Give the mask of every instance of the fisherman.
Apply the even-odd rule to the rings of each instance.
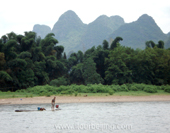
[[[56,97],[54,97],[51,102],[52,106],[51,109],[54,110],[55,102]]]

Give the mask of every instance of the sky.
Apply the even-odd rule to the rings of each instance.
[[[75,12],[83,22],[83,23],[88,24],[95,20],[95,19],[101,15],[107,15],[108,17],[118,15],[122,17],[126,23],[129,23],[137,20],[141,15],[146,14],[152,17],[164,33],[170,32],[170,0],[115,0],[59,0],[4,0],[0,2],[0,37],[4,35],[13,31],[17,34],[24,34],[25,31],[32,31],[35,24],[42,24],[50,26],[52,28],[62,14],[69,10],[71,10]]]

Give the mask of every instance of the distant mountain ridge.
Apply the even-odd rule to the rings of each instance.
[[[123,18],[122,18],[118,16],[114,16],[108,17],[105,15],[101,15],[103,16],[99,16],[96,20],[95,19],[92,23],[88,24],[85,34],[84,34],[82,39],[81,40],[83,44],[87,49],[92,47],[93,46],[97,46],[101,44],[102,44],[103,40],[108,38],[109,35],[116,30],[122,25],[124,25],[124,21]]]
[[[119,36],[123,38],[123,41],[121,43],[122,45],[131,47],[136,49],[137,48],[145,49],[145,42],[151,40],[155,42],[156,43],[160,40],[165,40],[167,37],[167,35],[162,32],[162,31],[157,25],[152,17],[147,15],[148,14],[145,14],[141,16],[138,20],[131,23],[128,23],[122,26],[117,30],[110,35],[109,37],[114,39],[115,37]]]
[[[80,50],[84,52],[93,46],[97,46],[102,44],[103,40],[108,39],[108,42],[111,38],[113,39],[119,36],[123,38],[123,42],[122,40],[120,44],[134,48],[139,48],[144,49],[145,47],[145,42],[151,40],[155,41],[157,44],[157,41],[162,40],[167,40],[167,35],[162,32],[162,31],[155,22],[154,19],[146,14],[142,15],[138,20],[130,23],[125,23],[123,18],[119,16],[113,16],[109,17],[105,15],[102,15],[92,22],[88,24],[84,24],[74,11],[69,10],[60,16],[59,20],[55,23],[53,28],[52,29],[48,26],[42,25],[34,25],[33,31],[37,33],[38,36],[41,36],[41,38],[44,38],[47,34],[51,32],[55,34],[55,38],[59,41],[59,45],[63,45],[65,49],[65,52],[68,53],[71,51],[78,52],[76,51]]]
[[[104,39],[107,39],[110,34],[124,24],[124,19],[119,16],[114,16],[108,17],[105,15],[99,16],[96,20],[89,24],[88,25],[83,23],[80,18],[76,15],[76,13],[70,10],[60,16],[59,20],[55,23],[53,28],[52,28],[51,32],[55,34],[55,38],[59,41],[59,45],[63,45],[65,48],[65,52],[67,53],[71,51],[77,52],[79,50],[84,51],[92,47],[93,46],[97,46],[101,44]],[[37,35],[44,39],[45,35],[49,33],[49,30],[47,30],[42,26],[37,27],[39,28],[33,28],[33,31],[37,33]],[[33,26],[36,27],[36,26],[37,25]],[[45,31],[45,29],[46,30],[46,34]],[[42,32],[43,30],[43,34]]]
[[[75,50],[81,43],[81,39],[86,29],[87,25],[83,23],[79,17],[77,16],[75,12],[68,10],[70,11],[65,12],[59,19],[55,24],[52,30],[52,31],[55,35],[55,38],[59,41],[59,45],[63,45],[65,49],[66,53],[72,50],[76,51]]]
[[[37,34],[37,36],[41,36],[39,37],[44,38],[47,34],[52,32],[50,27],[49,26],[36,24],[35,26],[34,24],[33,31],[35,31]]]

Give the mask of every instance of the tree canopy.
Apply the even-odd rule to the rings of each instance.
[[[36,33],[32,32],[25,32],[25,35],[18,35],[13,32],[8,34],[1,37],[0,42],[0,78],[1,90],[10,90],[10,88],[14,88],[14,90],[26,88],[32,86],[49,84],[57,86],[64,85],[76,84],[80,85],[82,84],[86,85],[91,84],[106,84],[104,85],[118,84],[120,85],[130,83],[141,83],[152,84],[157,85],[170,84],[170,50],[164,48],[164,42],[160,40],[156,45],[152,40],[145,42],[146,47],[144,50],[136,49],[136,50],[129,47],[121,46],[122,37],[116,37],[109,48],[109,43],[105,39],[102,46],[100,45],[96,47],[94,46],[84,52],[80,51],[76,53],[72,52],[68,57],[64,51],[64,47],[58,44],[58,40],[54,38],[54,34],[50,33],[43,39],[36,36]]]

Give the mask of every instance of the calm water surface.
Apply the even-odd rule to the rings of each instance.
[[[48,104],[26,105],[0,105],[0,132],[3,133],[48,133],[77,133],[81,132],[86,133],[109,133],[113,132],[118,133],[170,133],[170,102],[121,102],[117,103],[79,103],[59,104],[61,111],[50,111],[52,105]],[[47,109],[47,111],[21,112],[13,112],[18,109],[29,110],[36,110],[38,107],[43,107]]]

